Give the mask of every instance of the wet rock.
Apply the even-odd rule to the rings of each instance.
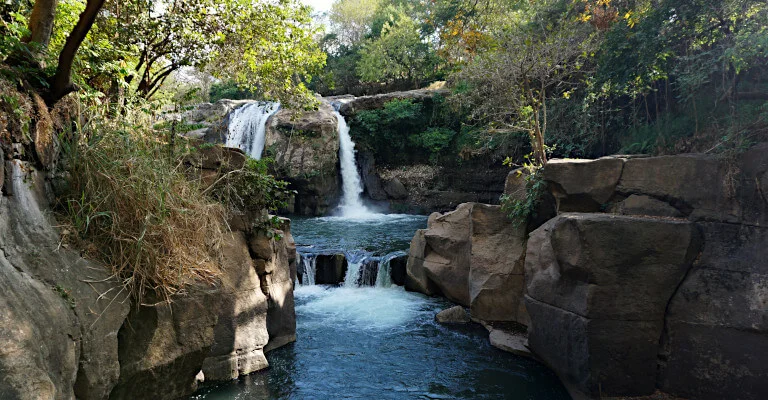
[[[525,303],[530,316],[529,339],[531,349],[549,365],[580,390],[590,394],[629,395],[651,394],[656,388],[656,362],[667,304],[688,271],[700,248],[700,237],[694,224],[686,221],[596,214],[561,214],[532,233],[529,238],[525,263],[527,288]]]
[[[464,324],[470,322],[470,318],[469,314],[464,307],[460,306],[456,306],[443,310],[436,314],[435,318],[436,322],[444,324]]]
[[[317,255],[316,264],[316,269],[315,284],[341,284],[344,280],[348,265],[348,262],[343,254],[324,255]]]
[[[491,345],[504,351],[521,356],[528,357],[533,357],[533,355],[527,346],[527,339],[526,335],[499,329],[491,329],[489,336],[489,340]]]
[[[390,276],[393,283],[399,286],[404,286],[406,281],[408,256],[404,254],[404,256],[397,257],[390,260]]]

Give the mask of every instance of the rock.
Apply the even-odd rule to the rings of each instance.
[[[561,214],[532,233],[528,241],[525,269],[527,288],[526,307],[530,315],[529,338],[531,349],[557,372],[580,390],[590,394],[625,395],[651,394],[656,388],[656,361],[667,305],[688,271],[698,252],[701,241],[695,225],[687,221],[594,214]]]
[[[472,317],[488,321],[516,321],[525,323],[528,319],[523,303],[523,296],[525,284],[524,272],[526,232],[524,227],[516,226],[508,220],[499,206],[475,204],[471,212],[471,245],[469,285],[470,306]]]
[[[281,225],[280,239],[273,239],[275,251],[268,263],[273,264],[265,269],[271,272],[261,276],[262,282],[262,290],[267,296],[268,301],[267,324],[267,330],[269,334],[269,341],[263,350],[267,352],[296,341],[296,322],[294,292],[294,283],[296,276],[296,248],[290,229],[290,220],[282,218]]]
[[[557,211],[562,212],[595,212],[600,211],[602,206],[610,200],[622,175],[624,160],[616,158],[603,158],[595,160],[569,159],[565,160],[555,159],[548,162],[543,171],[543,177],[550,185],[553,194],[557,201]]]
[[[415,235],[410,244],[408,260],[406,266],[406,270],[405,289],[411,291],[419,292],[428,295],[433,295],[441,293],[436,285],[427,277],[424,265],[426,245],[425,235],[426,229],[421,229],[416,231]]]
[[[316,257],[316,267],[315,284],[332,284],[341,284],[344,280],[348,264],[347,260],[343,254],[325,255],[321,254]]]
[[[504,351],[521,356],[533,358],[533,355],[527,346],[527,337],[523,334],[515,334],[515,333],[499,329],[491,329],[489,336],[489,340],[491,345]]]
[[[417,291],[430,295],[439,293],[459,304],[470,307],[473,318],[491,321],[513,321],[525,324],[529,321],[522,301],[525,285],[523,264],[525,253],[525,228],[516,226],[507,219],[499,206],[470,203],[464,203],[452,212],[444,214],[433,213],[428,219],[428,230],[418,230],[412,241],[407,267],[406,289]]]
[[[184,163],[191,167],[202,170],[210,170],[220,172],[227,172],[243,168],[248,156],[240,149],[221,146],[209,146],[199,146],[184,158]]]
[[[370,151],[364,150],[358,152],[358,161],[361,177],[364,183],[365,193],[371,199],[377,201],[387,200],[387,194],[384,190],[380,177],[376,172],[375,162],[373,154]]]
[[[196,378],[214,343],[222,297],[216,289],[199,286],[195,288],[190,288],[187,295],[176,296],[170,304],[159,299],[145,298],[142,307],[132,307],[129,316],[118,334],[120,371],[120,380],[109,395],[110,399],[129,399],[142,398],[173,399],[188,395],[196,390]]]
[[[469,314],[464,307],[460,306],[456,306],[443,310],[436,314],[435,318],[436,322],[443,324],[462,324],[469,323],[470,319]]]
[[[471,226],[470,217],[473,203],[463,203],[456,210],[442,215],[434,219],[432,223],[424,233],[425,246],[423,267],[426,275],[439,289],[441,293],[451,301],[466,306],[470,306],[469,285],[470,259],[470,238]]]
[[[686,154],[684,155],[631,159],[626,161],[617,191],[628,194],[645,194],[667,202],[693,220],[712,219],[727,222],[738,222],[740,214],[739,206],[732,193],[734,187],[729,188],[728,167],[713,156],[697,154]]]
[[[129,309],[126,293],[105,267],[83,259],[76,253],[60,246],[61,239],[48,218],[48,203],[44,178],[32,165],[16,160],[6,162],[6,180],[5,195],[0,196],[0,286],[4,295],[0,298],[0,367],[3,377],[0,381],[0,398],[69,398],[98,399],[105,398],[117,381],[119,373],[117,334]]]
[[[626,199],[620,202],[615,208],[615,213],[626,215],[639,215],[665,217],[674,217],[676,218],[683,217],[682,213],[672,206],[664,202],[645,195],[636,195],[632,194]]]
[[[406,281],[408,256],[406,255],[393,258],[390,262],[390,276],[393,283],[399,286],[404,286]]]
[[[362,110],[370,110],[383,108],[385,103],[397,99],[408,99],[416,102],[431,101],[435,95],[446,95],[450,92],[446,90],[437,90],[420,89],[416,90],[393,92],[376,95],[357,97],[343,102],[340,107],[339,112],[346,117],[352,116]]]
[[[60,147],[56,133],[54,130],[54,123],[52,119],[47,105],[40,95],[33,91],[30,93],[35,107],[35,124],[33,132],[34,135],[33,140],[35,152],[40,163],[46,170],[51,170],[58,158]]]
[[[663,344],[664,363],[661,363],[659,385],[664,391],[691,398],[730,398],[735,394],[744,399],[761,399],[768,390],[768,370],[763,355],[768,353],[768,269],[765,261],[768,257],[768,228],[734,224],[708,222],[699,224],[704,234],[704,246],[700,256],[669,305]]]
[[[340,187],[337,167],[338,161],[339,142],[336,117],[333,109],[327,102],[323,102],[318,110],[302,113],[282,108],[267,121],[265,153],[275,159],[274,166],[276,177],[288,181],[291,189],[297,191],[293,207],[295,212],[301,215],[325,215],[338,199]]]
[[[269,339],[267,328],[267,298],[261,290],[262,284],[251,259],[243,232],[234,232],[223,245],[224,260],[222,267],[223,271],[220,288],[221,294],[218,310],[212,310],[218,317],[214,330],[214,339],[209,352],[202,364],[202,371],[208,380],[229,380],[266,368],[268,364],[263,350]]]
[[[392,199],[399,200],[404,199],[408,197],[408,192],[404,185],[396,178],[393,178],[388,180],[383,183],[383,189],[387,196]]]
[[[5,164],[4,153],[1,147],[0,149],[0,196],[4,195],[3,194],[3,190],[5,183]]]

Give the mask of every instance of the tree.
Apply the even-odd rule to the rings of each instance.
[[[40,91],[48,106],[52,106],[67,94],[78,88],[72,83],[72,69],[76,54],[91,28],[104,4],[104,0],[88,0],[77,22],[68,35],[63,47],[59,53],[57,66],[53,75],[47,75],[43,70],[42,58],[49,46],[54,27],[54,22],[58,0],[38,0],[33,6],[28,26],[28,34],[23,40],[28,46],[18,48],[15,54],[11,55],[10,63],[14,65],[21,65],[32,68],[36,73],[44,77],[42,82],[36,82]]]
[[[521,30],[510,30],[498,38],[494,49],[478,56],[453,78],[464,86],[456,100],[470,103],[473,118],[489,124],[493,132],[522,131],[529,135],[536,163],[542,165],[547,162],[545,139],[547,128],[547,100],[556,97],[569,96],[569,91],[579,84],[586,56],[591,53],[589,35],[590,30],[583,23],[573,22],[547,29],[546,25],[534,24]]]
[[[361,42],[370,32],[372,22],[376,14],[377,9],[381,0],[338,0],[333,3],[330,13],[331,29],[335,34],[340,45],[351,47],[355,46]]]
[[[389,20],[383,24],[380,37],[368,41],[361,50],[361,57],[356,69],[363,81],[376,82],[386,82],[397,81],[410,82],[414,88],[418,88],[421,83],[432,75],[436,61],[434,55],[429,46],[422,38],[419,24],[403,9],[390,6],[388,10],[389,14]]]

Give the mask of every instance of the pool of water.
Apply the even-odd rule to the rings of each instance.
[[[444,326],[434,322],[435,313],[451,305],[445,300],[408,292],[399,287],[316,286],[296,287],[297,342],[267,353],[270,368],[230,382],[205,385],[192,399],[421,399],[569,399],[568,394],[553,373],[535,361],[500,351],[489,344],[487,331],[478,325]],[[300,249],[353,251],[362,247],[365,251],[379,255],[406,249],[415,230],[426,226],[426,216],[392,216],[372,220],[352,222],[337,218],[294,219],[292,230]]]

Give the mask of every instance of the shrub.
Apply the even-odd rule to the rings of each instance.
[[[97,116],[76,130],[78,140],[70,140],[64,144],[67,181],[59,200],[61,214],[77,234],[75,239],[88,255],[112,267],[115,274],[139,301],[150,290],[169,300],[171,295],[183,291],[187,284],[197,281],[212,283],[220,271],[221,243],[224,238],[223,207],[204,195],[197,182],[186,177],[179,161],[181,155],[172,147],[159,141],[157,132],[149,128],[149,124],[135,119],[136,113],[128,112],[123,118],[112,120]]]

